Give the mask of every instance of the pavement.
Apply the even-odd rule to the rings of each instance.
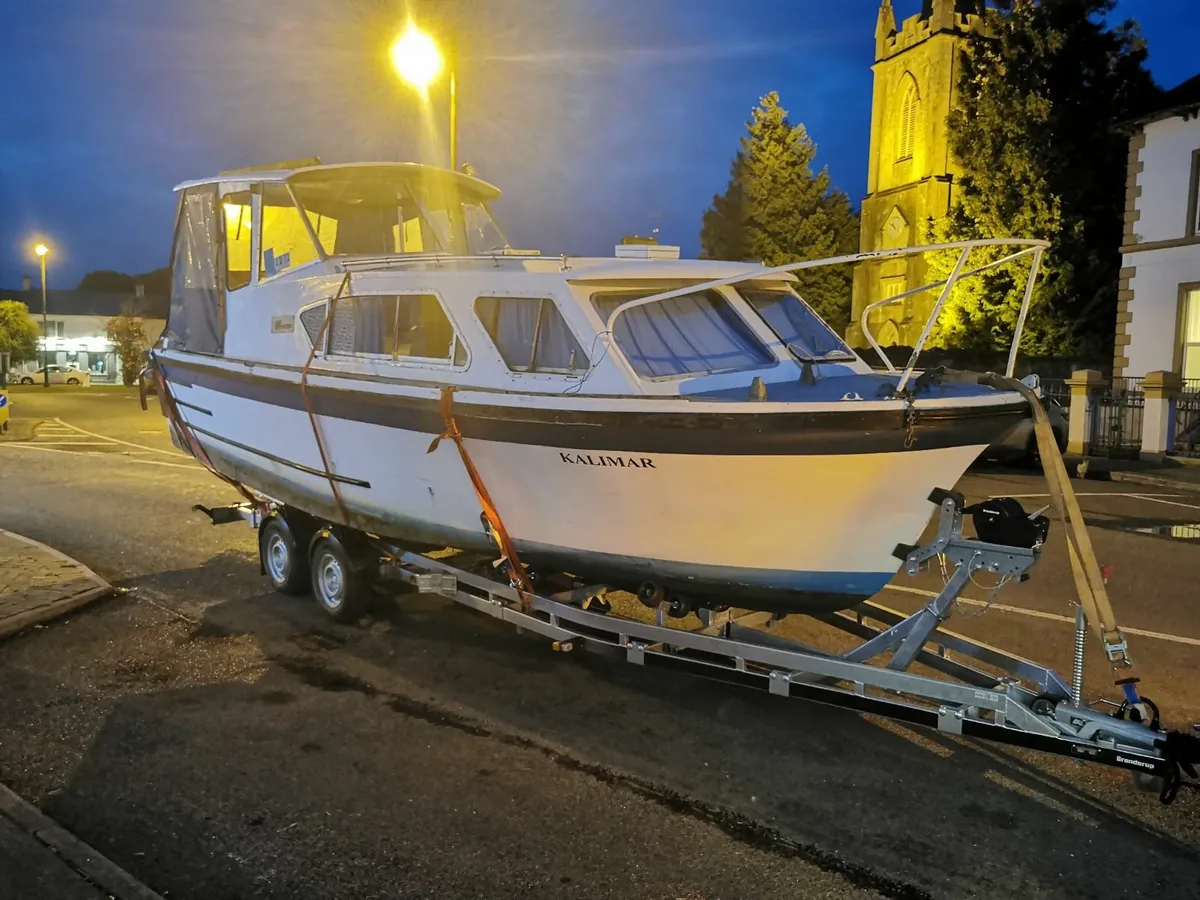
[[[1189,794],[1169,808],[1132,789],[1125,773],[904,727],[879,719],[550,649],[546,643],[428,595],[383,596],[359,626],[332,625],[312,601],[274,595],[259,574],[253,531],[241,525],[213,527],[190,507],[237,501],[235,493],[173,450],[160,415],[140,412],[134,395],[15,395],[17,412],[104,437],[69,446],[0,444],[0,524],[60,548],[127,592],[45,628],[27,630],[0,645],[0,780],[151,889],[168,898],[629,897],[657,900],[736,898],[1195,898],[1200,880],[1200,808]],[[1180,489],[1077,481],[1098,557],[1115,568],[1109,588],[1143,681],[1171,727],[1190,727],[1200,709],[1200,542],[1187,536],[1200,518],[1200,499]],[[1010,585],[985,612],[986,585],[955,613],[951,628],[1066,671],[1071,657],[1070,567],[1060,536],[1052,529],[1050,546],[1028,583]],[[981,467],[958,485],[968,498],[1015,494],[1029,508],[1046,502],[1047,486],[1034,472]],[[933,574],[897,581],[878,599],[905,612],[918,608],[939,583]],[[1094,644],[1088,666],[1087,696],[1111,695],[1111,680]]]
[[[0,529],[0,638],[64,615],[111,592],[109,584],[81,563],[41,543],[16,533]]]

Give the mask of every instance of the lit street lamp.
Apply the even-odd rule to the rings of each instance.
[[[447,67],[443,52],[432,37],[410,22],[404,32],[392,43],[389,54],[393,68],[400,78],[425,96],[429,87],[440,75],[444,68],[449,68],[450,168],[456,170],[457,152],[457,116],[456,75],[453,65]]]
[[[33,250],[39,258],[40,262],[43,315],[43,356],[42,360],[45,389],[49,387],[49,376],[48,353],[49,346],[47,320],[47,292],[46,259],[51,249],[44,243],[38,243]]]

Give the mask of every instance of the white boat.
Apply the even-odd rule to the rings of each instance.
[[[621,246],[613,259],[547,257],[511,249],[489,210],[500,191],[467,174],[408,164],[386,163],[247,170],[182,184],[173,256],[174,285],[168,327],[150,357],[161,377],[175,442],[250,491],[317,518],[413,547],[489,548],[491,539],[465,460],[448,441],[429,451],[451,418],[522,562],[539,569],[699,605],[738,598],[738,606],[786,613],[845,609],[880,591],[901,565],[894,548],[916,542],[930,517],[926,498],[934,487],[952,487],[986,446],[1029,412],[1018,393],[990,385],[918,376],[916,369],[874,371],[816,316],[794,289],[798,270],[929,252],[958,254],[925,335],[960,277],[1029,256],[1031,287],[1044,242],[988,241],[889,251],[770,269],[746,263],[678,259],[678,251],[654,245]]]

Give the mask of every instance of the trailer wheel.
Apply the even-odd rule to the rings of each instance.
[[[275,590],[286,595],[300,596],[308,593],[311,587],[311,579],[304,553],[298,545],[295,536],[284,520],[274,515],[263,523],[259,531],[259,545],[262,568]]]
[[[336,621],[347,622],[356,620],[366,611],[371,599],[369,578],[361,565],[357,565],[341,542],[332,534],[326,531],[319,534],[312,548],[310,561],[312,591],[322,609]]]

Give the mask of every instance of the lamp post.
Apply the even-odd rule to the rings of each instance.
[[[43,332],[43,356],[42,360],[44,380],[43,387],[49,389],[49,368],[47,355],[49,346],[47,320],[47,292],[46,259],[51,249],[44,243],[38,243],[34,249],[35,254],[39,257],[41,277]]]
[[[410,21],[405,30],[392,43],[389,54],[393,68],[400,78],[426,97],[430,85],[448,68],[449,106],[449,143],[450,169],[457,169],[457,95],[456,74],[453,65],[447,67],[444,53],[434,39]]]

